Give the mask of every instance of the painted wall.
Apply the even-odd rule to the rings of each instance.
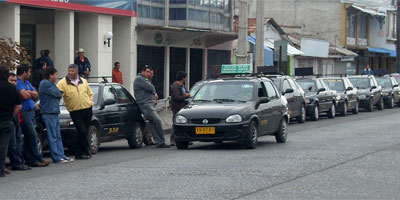
[[[19,42],[20,40],[20,6],[18,5],[2,3],[0,7],[0,27],[2,27],[0,30],[0,37],[6,37],[11,38],[15,41]]]
[[[394,41],[387,40],[387,23],[383,23],[380,28],[380,24],[378,20],[374,17],[372,19],[370,16],[369,21],[369,39],[368,39],[370,48],[371,47],[380,48],[390,49],[391,50],[396,50],[395,44]]]

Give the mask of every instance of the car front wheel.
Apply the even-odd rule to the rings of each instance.
[[[392,95],[389,100],[389,105],[388,106],[389,108],[393,108],[395,103],[394,101],[394,97]]]
[[[96,154],[98,152],[100,144],[99,137],[99,133],[97,127],[93,125],[91,125],[89,130],[90,138],[89,143],[90,141],[90,149],[92,153],[92,154]]]
[[[370,98],[368,102],[368,107],[367,108],[368,112],[372,112],[373,110],[373,102],[371,101],[374,101]]]
[[[183,141],[176,141],[176,145],[177,149],[187,149],[189,145],[189,142]]]
[[[127,139],[128,141],[129,148],[133,149],[140,148],[142,147],[143,139],[143,129],[140,123],[136,123],[134,129],[133,133],[130,135],[129,135]]]
[[[331,107],[328,112],[328,117],[330,118],[334,118],[336,113],[335,101],[334,103],[333,101]]]
[[[383,110],[384,109],[384,105],[383,98],[381,97],[378,103],[378,107],[377,105],[378,109],[379,110]]]
[[[246,139],[244,144],[246,149],[254,149],[256,146],[258,139],[258,128],[255,122],[256,121],[251,121],[251,122],[249,126],[249,130],[247,136],[246,134]]]
[[[287,123],[284,117],[283,119],[282,117],[278,131],[275,134],[275,138],[278,143],[285,143],[287,139]]]
[[[311,119],[314,121],[317,121],[319,118],[319,108],[318,104],[314,104],[314,106],[313,111],[311,115]]]
[[[301,115],[296,118],[297,122],[300,123],[304,123],[306,119],[306,112],[305,105],[302,105],[301,111]]]
[[[355,103],[355,106],[352,111],[353,114],[358,114],[359,112],[359,104],[358,99]]]

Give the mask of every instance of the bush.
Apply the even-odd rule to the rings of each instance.
[[[31,65],[29,61],[30,61],[30,57],[25,49],[21,44],[14,41],[10,38],[0,38],[0,65],[8,66],[10,70],[14,70],[19,64],[26,64]]]

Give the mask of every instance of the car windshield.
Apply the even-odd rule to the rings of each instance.
[[[324,79],[325,84],[327,85],[329,89],[337,91],[345,91],[345,88],[344,83],[342,79]]]
[[[366,89],[370,88],[370,83],[369,78],[349,78],[349,79],[354,86],[359,89]]]
[[[296,80],[296,81],[305,92],[316,92],[316,88],[315,81],[313,80]]]
[[[399,82],[400,84],[400,77],[395,77],[395,78],[398,84]]]
[[[389,78],[376,78],[377,81],[379,85],[383,87],[384,88],[392,88],[391,79]]]
[[[191,88],[190,93],[190,97],[193,97],[196,93],[201,87],[204,83],[205,82],[198,82]]]
[[[251,82],[214,82],[208,83],[203,85],[193,98],[193,102],[219,102],[217,103],[224,102],[244,102],[249,101],[253,99],[254,84]]]

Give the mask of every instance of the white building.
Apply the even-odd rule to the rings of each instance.
[[[132,93],[133,89],[133,82],[140,68],[145,65],[149,65],[155,69],[156,76],[153,82],[162,98],[169,93],[169,86],[173,81],[178,70],[188,71],[189,77],[188,86],[211,72],[211,66],[231,63],[231,40],[238,37],[232,33],[232,5],[231,0],[212,0],[207,2],[192,0],[183,1],[171,0],[122,0],[118,1],[108,0],[83,1],[75,0],[37,0],[33,1],[21,0],[0,0],[0,37],[9,37],[16,41],[21,42],[33,59],[39,57],[40,50],[45,49],[51,50],[54,63],[61,76],[65,76],[68,64],[73,63],[78,48],[84,48],[92,66],[91,77],[110,76],[114,61],[120,61],[124,79],[124,84]],[[108,31],[114,34],[108,45],[106,37]]]

